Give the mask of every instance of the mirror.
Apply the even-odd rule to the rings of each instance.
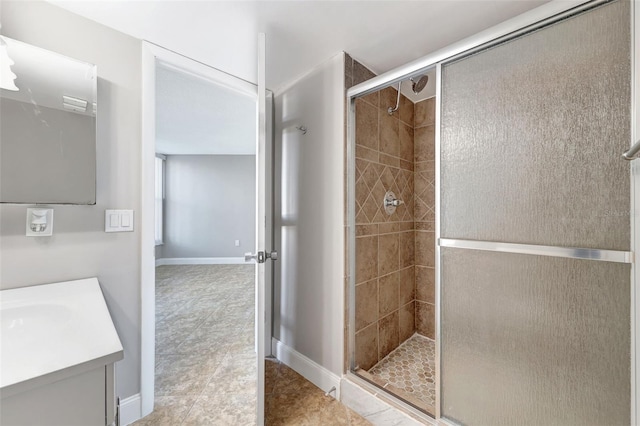
[[[96,204],[96,133],[97,69],[95,65],[83,62],[0,35],[0,78],[0,203],[57,204]]]

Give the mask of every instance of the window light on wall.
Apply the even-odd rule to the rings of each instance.
[[[165,193],[165,166],[166,156],[160,154],[156,154],[155,163],[155,230],[154,232],[156,245],[163,245],[163,216]]]
[[[13,91],[18,91],[19,89],[15,84],[16,74],[11,70],[11,66],[15,64],[13,60],[9,56],[6,43],[0,35],[0,88]]]

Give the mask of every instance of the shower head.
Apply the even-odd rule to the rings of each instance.
[[[413,77],[409,78],[412,83],[412,89],[414,93],[416,95],[420,93],[426,86],[428,82],[428,75],[422,75],[418,77],[418,78],[416,82]]]
[[[428,82],[428,75],[424,74],[426,75],[421,75],[417,76],[417,81],[414,80],[414,76],[409,78],[412,84],[412,91],[417,95],[425,88]],[[400,105],[400,99],[401,93],[402,81],[398,82],[397,97],[396,103],[395,107],[390,106],[387,111],[389,115],[393,115],[393,113],[397,111]]]

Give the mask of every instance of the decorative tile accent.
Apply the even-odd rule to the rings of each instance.
[[[435,406],[435,342],[432,340],[418,334],[414,334],[375,366],[369,370],[369,374],[393,387],[398,396],[403,397],[412,402],[420,402],[420,407],[431,412]]]

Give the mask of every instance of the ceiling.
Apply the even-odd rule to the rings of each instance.
[[[201,78],[160,66],[156,70],[156,152],[171,155],[255,155],[256,137],[256,102],[254,98]]]
[[[48,0],[52,3],[139,39],[144,39],[253,83],[257,81],[257,34],[264,31],[267,38],[267,87],[275,92],[342,50],[378,74],[395,68],[545,3],[546,0],[405,0],[308,1],[300,0],[278,1],[223,1],[217,0],[185,1],[157,0],[124,1],[118,0]],[[156,149],[164,154],[255,154],[255,101],[210,82],[162,68],[158,72]],[[419,96],[410,93],[410,82],[404,82],[403,90],[413,101],[432,96],[435,91],[435,76],[431,74],[429,84]]]
[[[345,51],[377,73],[390,70],[540,5],[547,0],[475,0],[299,1],[183,1],[49,0],[54,4],[137,38],[144,39],[202,62],[248,81],[256,83],[257,32],[265,32],[267,36],[267,86],[275,92],[280,88],[340,51]]]

